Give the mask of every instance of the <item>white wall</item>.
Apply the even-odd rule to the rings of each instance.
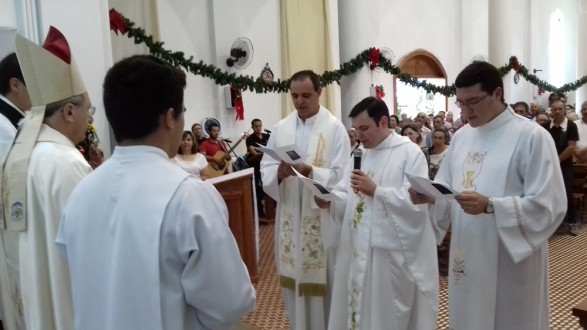
[[[102,97],[102,87],[103,79],[107,70],[112,64],[112,55],[110,40],[108,7],[107,2],[101,1],[53,0],[38,0],[38,4],[40,28],[43,41],[51,24],[64,34],[68,41],[79,67],[92,103],[97,109],[94,119],[104,152],[107,158],[110,154],[110,144],[109,127],[105,116]]]
[[[417,49],[429,51],[437,57],[446,70],[449,84],[453,82],[457,74],[476,55],[489,55],[489,30],[492,20],[488,8],[491,0],[375,0],[367,3],[351,0],[338,0],[338,25],[340,33],[340,61],[344,63],[368,47],[388,47],[394,52],[397,64],[403,57]],[[156,5],[160,38],[170,50],[183,51],[186,55],[240,75],[258,77],[265,63],[269,63],[277,79],[281,73],[279,1],[259,0],[238,1],[232,0],[158,0]],[[34,40],[37,29],[39,36],[37,42],[43,39],[50,24],[56,25],[68,37],[85,79],[93,102],[99,109],[95,118],[105,149],[109,146],[107,125],[102,108],[101,84],[105,73],[112,63],[112,54],[108,18],[108,1],[50,0],[0,0],[0,26],[16,26],[21,33]],[[587,72],[576,72],[584,66],[577,64],[579,14],[586,0],[551,1],[547,0],[512,1],[510,16],[512,29],[507,47],[531,70],[535,68],[543,69],[537,74],[546,81],[550,74],[548,64],[549,16],[557,7],[563,12],[566,24],[561,38],[569,55],[565,58],[564,77],[565,82],[573,81]],[[235,121],[235,110],[226,108],[224,101],[224,87],[219,87],[211,79],[188,74],[186,129],[209,116],[220,118],[223,128],[223,136],[235,139],[242,132],[249,129],[252,118],[261,118],[269,130],[281,118],[282,94],[258,94],[247,91],[243,93],[245,121]],[[344,123],[351,107],[358,101],[369,94],[370,83],[383,84],[387,94],[386,101],[392,109],[393,79],[389,74],[374,73],[365,66],[360,72],[342,80],[342,118]],[[255,51],[252,63],[244,70],[229,69],[225,64],[232,42],[243,35],[253,42]],[[517,85],[512,84],[506,92],[507,101],[532,100],[536,89],[523,80]],[[456,114],[460,113],[453,104],[455,98],[449,98],[447,107]],[[547,94],[537,99],[545,106]],[[499,67],[505,63],[492,63]],[[505,79],[513,78],[511,72]],[[569,98],[574,104],[574,94]],[[109,0],[113,4],[121,0]],[[137,46],[137,52],[145,51]]]
[[[462,44],[460,6],[461,0],[449,0],[445,1],[423,0],[372,1],[368,5],[355,1],[348,0],[339,2],[339,13],[341,62],[345,62],[357,55],[358,52],[370,47],[389,47],[393,52],[396,59],[395,64],[399,64],[405,56],[419,49],[425,50],[435,55],[445,68],[450,85],[462,67]],[[343,122],[348,126],[350,122],[346,117],[354,105],[369,94],[369,84],[383,85],[387,95],[384,99],[391,111],[394,106],[392,97],[393,93],[393,77],[385,73],[372,72],[366,65],[354,76],[343,79],[342,94],[342,112]],[[474,50],[474,54],[485,51],[484,46],[480,51]],[[449,110],[454,101],[449,101]]]
[[[103,109],[101,88],[104,75],[107,69],[111,64],[111,49],[109,39],[109,24],[107,3],[102,1],[52,0],[2,0],[2,9],[13,8],[13,19],[7,24],[16,24],[19,33],[38,44],[44,40],[50,25],[55,26],[64,34],[68,41],[74,56],[78,64],[88,92],[93,104],[98,109],[94,118],[106,157],[110,155],[108,127]],[[5,11],[1,10],[0,16],[3,26]]]
[[[200,60],[215,65],[222,70],[241,75],[248,75],[257,78],[267,62],[271,67],[276,79],[280,77],[281,68],[280,57],[279,2],[259,0],[240,1],[222,0],[211,1],[199,0],[158,0],[160,33],[167,49],[182,51],[188,56],[193,55],[196,62]],[[235,121],[235,109],[227,109],[224,98],[224,90],[227,86],[217,86],[212,79],[188,74],[188,86],[185,92],[185,103],[188,110],[186,114],[186,130],[195,122],[201,122],[207,117],[218,117],[222,126],[221,136],[235,140],[245,131],[251,132],[250,123],[253,118],[261,118],[266,129],[271,129],[281,116],[281,96],[275,93],[259,94],[248,91],[243,92],[244,114],[244,121]],[[253,59],[249,66],[243,70],[231,69],[226,64],[232,43],[239,37],[247,37],[252,41],[254,49]],[[236,150],[242,154],[245,149],[243,144]]]

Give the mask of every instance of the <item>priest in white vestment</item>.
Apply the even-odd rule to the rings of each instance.
[[[319,182],[330,189],[343,179],[345,169],[350,159],[350,148],[346,131],[342,123],[327,110],[319,105],[319,98],[321,91],[319,78],[313,71],[300,71],[291,77],[290,92],[296,110],[276,124],[267,145],[270,149],[295,144],[308,155],[305,162],[293,165],[278,161],[265,154],[261,162],[261,171],[264,191],[277,202],[275,233],[275,253],[280,282],[291,328],[300,330],[325,329],[327,324],[332,286],[335,243],[338,236],[337,226],[332,225],[328,212],[322,212],[314,202],[312,192],[301,183],[291,168],[295,167],[298,172]]]
[[[210,329],[229,329],[255,307],[255,292],[228,223],[228,211],[223,199],[213,186],[190,174],[169,161],[177,153],[184,126],[183,92],[186,85],[186,78],[183,72],[152,56],[138,55],[119,61],[107,73],[104,84],[104,104],[107,117],[119,144],[110,158],[77,186],[67,204],[56,241],[68,264],[71,275],[76,330],[152,329],[157,330]]]
[[[566,196],[557,153],[552,139],[546,130],[534,122],[516,115],[505,105],[502,79],[498,70],[487,62],[474,62],[465,68],[455,80],[457,103],[469,123],[455,134],[449,148],[449,154],[442,163],[435,180],[448,185],[454,190],[460,192],[455,201],[448,202],[435,200],[434,216],[440,230],[438,238],[440,242],[449,224],[452,226],[449,272],[449,300],[450,328],[458,330],[479,329],[503,329],[534,330],[549,329],[548,240],[562,221],[566,210]],[[429,199],[412,194],[415,204]]]
[[[17,58],[16,53],[11,53],[0,61],[0,77],[6,80],[0,81],[0,98],[0,163],[3,163],[4,159],[11,147],[17,131],[18,123],[24,118],[25,114],[31,107],[31,103],[27,88],[24,82],[24,78]]]
[[[18,124],[25,116],[25,112],[31,109],[31,103],[27,88],[25,84],[24,79],[16,54],[13,52],[0,61],[0,77],[2,77],[0,83],[0,114],[0,171],[2,171],[2,167],[14,140],[16,136]],[[3,315],[2,299],[0,299],[0,323]],[[4,245],[1,234],[0,236],[0,255]],[[0,292],[3,286],[0,283]]]
[[[91,168],[74,145],[85,139],[85,132],[92,119],[90,111],[91,103],[67,42],[62,34],[51,26],[45,42],[42,48],[20,36],[16,35],[16,50],[33,107],[22,122],[19,133],[9,153],[2,173],[4,214],[1,229],[3,243],[0,255],[0,281],[6,329],[73,329],[73,311],[69,275],[67,268],[60,256],[54,242],[64,206],[71,192],[83,177],[91,172]]]
[[[347,197],[335,269],[334,291],[329,321],[329,329],[385,329],[389,330],[436,329],[438,304],[438,274],[436,240],[427,207],[413,204],[409,201],[409,184],[404,173],[427,177],[428,169],[425,157],[416,144],[388,129],[388,109],[384,102],[373,97],[368,97],[357,104],[350,113],[352,123],[365,150],[360,168],[347,173]]]

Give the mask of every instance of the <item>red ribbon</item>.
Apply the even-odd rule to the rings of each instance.
[[[375,87],[376,94],[376,98],[379,100],[383,99],[383,98],[385,95],[385,93],[382,85]]]
[[[538,90],[538,95],[543,95],[545,92],[545,90],[540,88]]]
[[[119,30],[123,36],[125,34],[131,29],[129,27],[124,21],[120,13],[113,9],[111,9],[109,13],[110,25],[110,29],[116,33],[118,35]]]
[[[234,95],[235,108],[236,112],[236,120],[244,120],[244,107],[242,98],[242,94],[240,88],[237,86],[231,86],[231,91],[232,95]]]
[[[379,65],[380,61],[380,55],[381,57],[380,51],[376,48],[371,48],[371,51],[369,57],[369,61],[371,62],[370,67],[371,70],[373,70]]]
[[[512,56],[511,61],[512,61],[512,65],[515,71],[518,72],[520,69],[520,64],[516,56]]]

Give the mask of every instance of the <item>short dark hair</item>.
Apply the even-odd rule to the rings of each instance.
[[[464,88],[473,86],[479,83],[482,91],[491,94],[498,88],[502,88],[502,95],[501,102],[505,104],[503,81],[500,73],[498,69],[490,63],[482,61],[474,61],[474,62],[465,67],[458,75],[455,81],[455,88]]]
[[[444,134],[445,138],[445,144],[447,144],[447,146],[450,142],[450,134],[446,128],[438,128],[440,129],[436,129],[431,133],[432,135],[437,132],[442,132]]]
[[[198,126],[202,127],[200,123],[195,123],[191,126],[191,130],[193,131],[195,126],[197,125]]]
[[[289,89],[291,85],[291,82],[296,81],[300,81],[304,80],[308,77],[310,79],[316,92],[320,90],[321,87],[320,78],[316,73],[311,70],[301,70],[303,71],[296,72],[290,79],[287,85]]]
[[[565,105],[567,100],[567,99],[565,94],[558,92],[554,92],[550,94],[548,99],[549,105],[549,106],[555,101],[562,101]]]
[[[395,118],[397,126],[398,125],[400,124],[400,121],[398,116],[393,114],[393,115],[388,116],[391,118],[393,118],[391,117]],[[388,124],[389,128],[391,128],[391,119]]]
[[[524,107],[525,110],[527,114],[531,111],[530,110],[529,106],[526,102],[520,101],[518,102],[517,102],[513,105],[512,109],[516,109],[515,108],[520,106]]]
[[[261,122],[262,124],[262,121],[260,119],[256,118],[251,121],[251,126],[253,126],[255,122]]]
[[[185,130],[182,135],[182,140],[186,138],[187,135],[191,136],[193,143],[191,150],[191,151],[193,154],[197,153],[199,149],[197,148],[199,147],[197,141],[193,132],[189,131],[190,130]],[[178,149],[178,154],[183,154],[183,152],[181,146],[181,144]]]
[[[0,63],[0,95],[6,96],[10,90],[10,78],[16,78],[26,85],[18,60],[16,53],[13,52],[6,56]]]
[[[357,117],[361,112],[367,111],[368,116],[373,119],[377,126],[379,126],[379,122],[382,117],[389,117],[389,110],[384,101],[371,96],[365,98],[354,106],[350,113],[348,117],[353,118]]]
[[[419,144],[422,142],[422,136],[418,127],[415,123],[407,123],[402,129],[400,135],[405,136],[405,134],[404,134],[407,129],[411,129],[418,134],[418,137],[416,142]]]
[[[135,55],[117,62],[107,73],[103,85],[103,97],[106,115],[118,142],[128,139],[138,139],[143,138],[156,131],[159,124],[159,119],[170,108],[174,108],[174,118],[179,118],[184,110],[182,105],[186,83],[186,77],[184,72],[157,58],[149,55]]]

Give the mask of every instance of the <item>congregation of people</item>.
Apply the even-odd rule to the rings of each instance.
[[[580,233],[573,202],[573,165],[587,163],[587,101],[582,103],[579,120],[569,108],[565,95],[553,93],[545,110],[537,101],[508,104],[499,70],[487,62],[472,62],[456,76],[456,105],[461,111],[458,118],[450,111],[393,114],[383,100],[368,96],[357,103],[349,113],[349,128],[320,103],[322,88],[319,75],[310,70],[299,71],[289,78],[289,94],[295,110],[266,131],[260,118],[251,120],[251,133],[240,137],[246,144],[245,162],[253,169],[258,216],[265,217],[265,197],[275,201],[275,263],[291,329],[436,329],[439,301],[438,247],[450,229],[449,318],[452,329],[549,329],[548,240],[563,225],[572,237]],[[188,86],[184,72],[151,55],[134,55],[113,65],[103,81],[103,108],[117,142],[111,158],[104,160],[91,127],[95,111],[65,37],[52,26],[42,47],[18,35],[15,52],[0,62],[0,180],[3,192],[0,231],[0,318],[5,329],[229,329],[255,309],[256,293],[229,226],[227,205],[218,192],[206,179],[230,172],[233,148],[221,136],[221,123],[212,119],[190,125],[185,120],[184,92]],[[411,184],[407,175],[433,180],[458,192],[449,199],[435,199]],[[265,155],[258,146],[276,149],[293,144],[307,155],[304,161],[291,163]],[[319,198],[297,176],[310,178],[337,198]]]

